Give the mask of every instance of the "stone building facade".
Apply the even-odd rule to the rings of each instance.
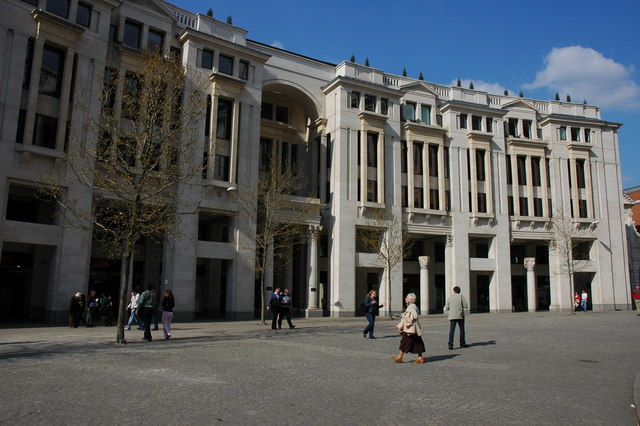
[[[308,220],[309,239],[291,247],[286,267],[268,272],[267,285],[292,289],[294,307],[300,315],[354,316],[367,290],[377,287],[394,312],[402,309],[403,293],[417,292],[423,313],[440,313],[451,287],[459,285],[474,311],[500,312],[572,309],[570,291],[559,254],[548,246],[553,236],[552,218],[561,212],[571,218],[583,266],[575,276],[576,288],[588,290],[593,310],[630,309],[629,275],[617,131],[621,124],[602,120],[598,106],[492,94],[418,80],[349,62],[330,64],[247,39],[247,30],[161,1],[73,0],[4,0],[0,24],[0,199],[0,248],[3,256],[0,274],[0,311],[4,317],[27,317],[54,323],[64,318],[70,296],[77,291],[116,292],[120,261],[101,255],[88,232],[64,226],[56,206],[37,194],[46,170],[65,176],[66,157],[78,143],[96,143],[83,120],[81,105],[98,110],[99,76],[105,67],[116,70],[121,86],[139,64],[140,51],[152,47],[180,58],[186,70],[208,82],[202,96],[208,111],[202,119],[199,146],[205,158],[198,213],[179,222],[180,239],[158,243],[139,241],[133,268],[134,286],[167,281],[177,297],[176,316],[184,320],[203,317],[253,318],[259,308],[259,294],[251,255],[252,233],[242,224],[231,193],[243,185],[255,185],[269,158],[276,158],[280,167],[295,168],[307,184],[295,199],[315,207],[318,213]],[[381,210],[394,219],[413,242],[411,253],[388,272],[378,255],[360,251],[357,236]],[[69,180],[66,190],[90,211],[95,193]],[[390,292],[381,284],[390,278]]]

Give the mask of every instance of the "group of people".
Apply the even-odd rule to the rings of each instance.
[[[76,328],[82,323],[88,327],[93,327],[101,314],[104,326],[112,326],[115,314],[115,305],[110,295],[98,297],[95,291],[91,290],[87,299],[84,294],[77,292],[71,299],[69,310],[69,326]],[[154,284],[148,284],[146,290],[140,294],[137,289],[131,290],[131,297],[127,309],[130,313],[125,329],[130,331],[134,321],[137,325],[139,330],[144,330],[144,340],[152,341],[151,327],[153,323],[153,330],[158,330],[158,301]],[[175,299],[172,290],[166,289],[160,305],[162,312],[161,318],[165,341],[171,337],[171,329]],[[86,321],[83,316],[86,308]]]
[[[579,293],[577,292],[574,293],[574,309],[576,313],[580,310],[581,310],[586,313],[587,309],[588,293],[584,289],[581,294],[577,294]]]
[[[84,293],[78,292],[73,295],[70,301],[69,312],[69,327],[76,328],[82,324],[88,327],[93,327],[100,318],[105,326],[112,326],[115,312],[115,306],[111,296],[103,294],[99,297],[95,291],[91,289],[88,299]],[[86,309],[86,320],[83,315]]]
[[[272,312],[272,321],[271,328],[274,330],[282,328],[282,323],[284,317],[286,319],[290,329],[296,328],[295,327],[291,320],[291,297],[289,294],[289,290],[285,288],[282,292],[280,288],[276,288],[270,297],[267,303],[266,309]]]
[[[405,299],[406,308],[396,328],[402,336],[400,342],[398,355],[390,357],[397,363],[403,363],[403,356],[407,353],[417,354],[417,359],[412,363],[424,364],[423,354],[426,349],[422,337],[423,333],[419,320],[419,310],[415,303],[418,297],[413,293],[408,293]],[[459,328],[459,340],[461,349],[467,347],[465,334],[464,319],[464,313],[469,307],[464,297],[460,292],[460,287],[455,286],[443,309],[449,312],[448,317],[450,325],[448,344],[449,350],[454,350],[453,344],[456,326]],[[375,339],[373,333],[375,325],[375,318],[379,313],[379,309],[385,306],[378,303],[376,290],[372,290],[366,296],[363,303],[368,324],[363,331],[363,338]]]

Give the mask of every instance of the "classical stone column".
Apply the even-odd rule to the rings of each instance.
[[[318,309],[318,252],[317,248],[318,242],[318,238],[322,229],[322,226],[309,226],[310,239],[308,245],[308,305],[305,314],[306,317],[317,316],[322,316],[322,312]]]
[[[420,265],[420,313],[424,315],[429,313],[429,269],[430,257],[426,256],[419,256],[418,260]]]
[[[527,304],[529,312],[535,312],[537,306],[536,289],[535,266],[535,258],[529,257],[524,259],[524,266],[527,270]]]

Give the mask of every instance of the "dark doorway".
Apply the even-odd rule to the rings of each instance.
[[[435,283],[435,308],[434,313],[443,313],[443,309],[445,304],[446,297],[445,280],[445,274],[436,274],[434,278]]]
[[[33,261],[33,253],[25,253],[4,251],[2,253],[0,267],[0,318],[4,319],[25,319],[28,315],[28,294],[31,282]]]
[[[537,278],[537,311],[548,311],[550,306],[551,301],[550,282],[549,276],[539,275]]]
[[[515,312],[523,312],[527,311],[526,302],[527,298],[526,289],[526,276],[511,276],[512,292],[512,310]]]
[[[476,312],[490,312],[490,306],[489,299],[490,295],[489,291],[490,281],[490,275],[476,275]]]

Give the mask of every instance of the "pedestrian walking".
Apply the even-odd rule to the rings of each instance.
[[[173,309],[175,305],[175,301],[174,296],[171,290],[167,289],[164,293],[164,297],[161,303],[163,310],[162,317],[163,331],[165,340],[168,340],[171,336],[171,326],[173,315]]]
[[[157,301],[155,293],[155,286],[149,283],[146,290],[142,293],[138,302],[139,310],[142,310],[142,316],[144,324],[144,335],[143,340],[152,341],[151,328],[152,318],[156,310],[157,306]]]
[[[280,293],[280,289],[276,288],[270,297],[267,303],[266,309],[271,311],[272,317],[272,322],[271,327],[273,330],[277,329],[277,323],[280,312],[280,299],[279,295]]]
[[[579,296],[578,292],[575,292],[574,295],[574,310],[576,313],[579,309],[581,300],[580,294]]]
[[[587,290],[583,290],[581,294],[581,308],[583,312],[586,312],[587,310],[588,293],[585,291]]]
[[[113,322],[115,309],[115,305],[112,299],[112,297],[110,294],[106,296],[106,300],[104,306],[103,306],[105,322],[104,326],[113,326]]]
[[[453,289],[453,294],[449,296],[444,309],[445,311],[449,311],[448,317],[450,324],[448,346],[449,350],[453,350],[453,343],[456,325],[458,325],[460,334],[460,347],[464,348],[468,347],[465,336],[465,310],[468,309],[468,305],[463,295],[460,294],[460,287],[456,285]]]
[[[366,296],[364,300],[363,304],[365,311],[365,316],[368,322],[367,326],[363,329],[362,333],[364,338],[367,338],[367,333],[369,339],[377,339],[374,335],[375,319],[379,314],[379,309],[385,306],[383,305],[378,305],[377,292],[376,290],[371,290]]]
[[[87,312],[87,317],[86,319],[87,327],[94,327],[95,325],[94,321],[96,321],[99,315],[100,301],[95,290],[91,290],[88,297],[87,304],[88,309]]]
[[[289,290],[285,288],[283,292],[281,292],[280,297],[280,311],[278,321],[278,329],[281,329],[283,317],[286,317],[290,330],[296,327],[292,324],[291,317],[291,298],[289,294]]]
[[[634,290],[633,291],[633,295],[635,303],[637,314],[638,315],[640,315],[640,285],[636,285]]]
[[[402,363],[404,354],[409,353],[415,353],[419,356],[412,363],[424,364],[423,354],[425,351],[425,345],[422,336],[422,330],[419,321],[419,310],[415,303],[417,298],[414,293],[409,293],[404,300],[407,306],[400,322],[396,327],[402,335],[399,347],[399,355],[391,357],[396,363]]]
[[[130,309],[130,314],[128,322],[126,326],[126,330],[130,330],[133,322],[135,321],[139,329],[143,329],[143,322],[138,314],[138,302],[140,295],[138,291],[135,289],[131,291],[131,297],[129,305],[128,303],[127,309]]]
[[[73,328],[77,328],[79,325],[79,314],[81,315],[82,311],[82,307],[80,297],[81,293],[77,292],[72,297],[70,301],[69,312],[69,327]]]

